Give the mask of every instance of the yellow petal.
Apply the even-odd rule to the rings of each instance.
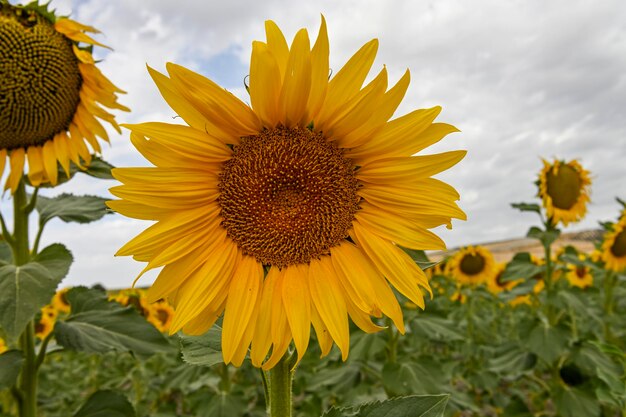
[[[316,309],[334,341],[336,342],[342,353],[342,360],[347,360],[349,349],[349,331],[347,311],[344,298],[343,292],[335,279],[335,275],[329,256],[321,260],[312,260],[309,265],[309,275],[308,279],[311,297]]]
[[[310,294],[307,282],[307,275],[305,267],[297,265],[295,266],[288,266],[285,271],[285,275],[283,279],[282,294],[283,304],[293,338],[298,354],[298,362],[301,360],[308,346],[310,336],[311,318]]]
[[[7,155],[7,151],[5,148],[1,148],[3,149],[0,149],[0,178],[3,175],[6,163]]]
[[[111,209],[127,217],[143,220],[160,220],[170,214],[172,210],[158,208],[125,200],[112,200],[105,203]]]
[[[293,127],[302,124],[305,113],[311,86],[311,60],[310,45],[307,30],[301,29],[296,35],[294,39],[290,50],[281,90],[280,101],[282,108],[280,114],[282,116],[280,121],[287,127]]]
[[[274,307],[272,303],[276,284],[276,280],[279,274],[279,270],[275,267],[271,267],[264,281],[260,300],[259,311],[253,340],[251,346],[250,358],[252,363],[255,367],[261,367],[267,355],[272,344],[271,329],[271,319],[272,311]]]
[[[275,127],[279,122],[278,104],[281,88],[281,77],[279,68],[275,58],[270,51],[266,44],[256,41],[253,43],[250,67],[250,97],[252,108],[262,121],[263,125],[269,128]]]
[[[357,172],[358,179],[367,182],[379,184],[389,184],[409,182],[432,176],[450,168],[460,161],[466,155],[467,151],[450,151],[438,154],[409,157],[402,157],[388,158],[375,161],[362,166]]]
[[[311,310],[311,317],[312,323],[316,333],[318,342],[320,346],[321,352],[321,357],[327,356],[332,348],[333,340],[328,329],[321,318],[320,314],[313,303]]]
[[[11,150],[10,157],[10,167],[11,169],[5,185],[5,190],[10,188],[12,193],[14,193],[21,179],[23,174],[23,170],[25,159],[25,152],[23,148],[19,148]]]
[[[28,161],[29,166],[28,173],[28,177],[30,181],[33,186],[38,187],[45,180],[45,176],[42,155],[42,148],[38,146],[30,146],[27,151]]]
[[[320,28],[317,39],[311,51],[311,86],[307,106],[307,112],[304,119],[304,124],[308,124],[311,120],[316,119],[325,99],[328,86],[329,74],[329,43],[326,22],[322,14]]]
[[[241,344],[248,346],[250,341],[244,340],[244,331],[247,327],[251,317],[257,306],[261,294],[261,290],[263,282],[263,266],[254,257],[248,256],[244,256],[235,273],[231,281],[224,316],[222,335],[222,348],[225,364],[230,363],[237,348]]]
[[[289,49],[283,34],[275,22],[268,20],[265,24],[267,43],[268,49],[276,59],[280,73],[280,79],[283,79],[285,74],[289,55]]]
[[[47,177],[53,185],[57,184],[58,171],[57,156],[55,151],[55,147],[54,140],[49,140],[44,143],[42,150],[42,157],[44,169]]]
[[[55,154],[67,177],[69,178],[70,174],[70,156],[68,146],[68,139],[64,130],[55,136],[53,141],[54,149],[54,154]]]

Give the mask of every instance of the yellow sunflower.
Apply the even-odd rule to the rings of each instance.
[[[461,304],[465,304],[467,301],[467,295],[463,293],[458,289],[450,296],[450,300],[454,302],[457,302]]]
[[[589,172],[585,169],[575,160],[566,163],[556,159],[552,164],[543,159],[544,166],[539,176],[539,194],[551,223],[555,225],[561,222],[564,226],[580,221],[586,213],[591,181]]]
[[[604,262],[607,269],[617,272],[620,272],[626,270],[626,211],[622,213],[622,214],[618,222],[612,225],[612,230],[605,233],[604,239],[602,245],[602,251],[601,258]]]
[[[164,332],[168,332],[171,325],[173,319],[174,311],[173,307],[165,301],[161,301],[150,305],[147,320],[155,326],[159,331]]]
[[[496,275],[495,262],[492,254],[487,248],[480,246],[468,246],[458,251],[448,262],[447,266],[449,275],[458,283],[464,285],[477,285],[489,282]]]
[[[70,305],[67,299],[67,292],[71,289],[68,287],[60,290],[56,292],[52,300],[52,304],[59,312],[68,313],[70,312]]]
[[[42,314],[40,319],[36,322],[35,327],[35,334],[38,338],[42,340],[46,338],[52,331],[56,320],[48,315],[46,314]]]
[[[8,156],[10,171],[4,188],[15,191],[28,163],[28,177],[33,187],[46,183],[57,184],[59,163],[69,178],[71,161],[81,169],[91,162],[91,151],[86,147],[87,142],[93,151],[99,153],[101,149],[97,137],[107,141],[109,136],[97,118],[109,122],[119,133],[120,129],[112,115],[102,107],[127,111],[126,107],[119,104],[116,95],[124,92],[112,84],[97,68],[91,52],[93,45],[103,46],[85,33],[98,30],[66,18],[57,18],[45,7],[35,2],[25,6],[16,6],[0,2],[0,72],[2,79],[0,88],[0,176],[4,171]]]
[[[266,22],[267,42],[253,41],[249,80],[250,106],[206,78],[180,66],[167,63],[168,76],[148,69],[164,98],[189,126],[155,123],[129,125],[132,143],[156,167],[115,169],[113,174],[123,185],[110,189],[120,200],[109,202],[110,208],[130,217],[157,222],[120,249],[116,255],[132,255],[136,260],[148,262],[145,270],[164,266],[148,293],[149,302],[167,298],[176,310],[169,333],[204,334],[223,313],[222,347],[225,363],[241,364],[251,344],[251,360],[256,367],[272,368],[284,354],[293,339],[300,360],[309,343],[311,324],[315,329],[324,356],[336,342],[346,360],[349,348],[349,316],[363,331],[374,332],[380,329],[370,318],[385,315],[404,333],[403,315],[389,283],[418,307],[425,307],[420,287],[430,289],[424,273],[401,248],[443,249],[444,242],[428,229],[451,224],[451,218],[466,219],[454,201],[460,197],[453,187],[430,177],[455,165],[465,156],[465,151],[413,156],[457,129],[448,124],[432,122],[442,108],[420,109],[390,121],[409,85],[409,71],[389,91],[386,68],[362,88],[377,53],[378,40],[367,42],[329,82],[329,43],[324,19],[312,49],[306,29],[299,30],[290,47],[275,22]]]
[[[583,265],[568,264],[567,268],[566,277],[571,286],[578,287],[582,289],[589,287],[593,285],[593,277],[591,273],[591,269],[587,266]]]
[[[5,342],[1,337],[0,339],[0,355],[8,350],[8,348]]]
[[[506,263],[496,263],[494,269],[494,273],[489,276],[487,282],[486,280],[488,290],[493,294],[497,294],[503,291],[508,291],[513,288],[521,282],[521,280],[513,280],[505,282],[502,281],[502,276],[506,268]]]

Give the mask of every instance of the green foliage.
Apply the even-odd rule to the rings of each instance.
[[[16,384],[19,373],[24,359],[21,351],[17,350],[8,350],[0,355],[0,390],[9,388]]]
[[[136,413],[128,399],[121,393],[109,390],[101,390],[103,391],[98,391],[91,395],[87,401],[73,417],[135,417]]]
[[[529,229],[527,233],[527,237],[537,239],[544,245],[551,245],[560,235],[560,230],[552,228],[548,228],[546,231],[534,226]]]
[[[106,295],[102,291],[80,287],[70,289],[67,295],[71,308],[71,314],[66,320],[57,322],[54,331],[57,342],[65,348],[87,352],[98,353],[113,351],[130,351],[140,356],[147,356],[159,352],[167,351],[172,352],[172,347],[159,331],[146,321],[132,307],[124,308],[116,303],[107,301]]]
[[[525,203],[521,202],[523,203],[512,203],[511,206],[516,209],[520,210],[522,212],[535,212],[539,214],[541,213],[541,206],[535,203]]]
[[[404,397],[394,398],[379,402],[370,403],[355,407],[331,408],[328,412],[324,413],[322,417],[348,417],[352,416],[365,417],[442,417],[448,400],[449,395],[415,395]]]
[[[37,196],[37,210],[39,213],[39,219],[40,227],[43,227],[47,222],[56,217],[60,218],[63,222],[70,222],[87,223],[101,219],[107,212],[105,203],[107,199],[95,196],[78,196],[64,193],[52,198],[48,198],[41,196]]]
[[[40,252],[31,262],[18,266],[7,264],[0,266],[0,327],[11,341],[21,334],[27,323],[32,320],[42,307],[50,302],[60,281],[66,276],[73,259],[71,254],[62,244],[53,244]]]
[[[210,367],[223,362],[221,350],[221,329],[214,325],[208,332],[200,336],[180,336],[180,343],[183,360],[187,363],[193,365],[206,366]]]

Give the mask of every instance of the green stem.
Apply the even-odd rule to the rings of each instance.
[[[610,324],[611,318],[613,314],[614,304],[613,296],[613,292],[615,285],[616,281],[615,276],[611,270],[607,270],[604,280],[604,290],[605,294],[603,307],[604,307],[605,318],[604,323],[604,337],[606,342],[611,342],[613,336]]]
[[[20,417],[37,417],[37,384],[38,360],[35,348],[35,326],[34,321],[30,321],[20,338],[20,347],[24,355],[24,362],[22,368],[18,387],[22,396],[22,400],[20,408]],[[14,223],[13,235],[14,245],[12,246],[14,262],[17,267],[26,264],[30,261],[29,239],[28,226],[29,214],[35,205],[36,193],[29,203],[27,198],[25,185],[22,179],[13,195]]]
[[[387,352],[388,356],[387,359],[389,363],[397,363],[397,350],[398,338],[399,336],[397,331],[393,327],[391,319],[386,318],[386,330],[388,338],[387,343]]]
[[[554,297],[555,297],[553,277],[553,266],[551,256],[551,245],[544,243],[545,271],[544,282],[547,294],[546,313],[550,326],[555,326],[557,321],[555,316],[556,312],[554,308]],[[545,224],[546,228],[546,231],[553,229],[549,222]]]
[[[292,383],[295,369],[293,369],[295,356],[290,353],[286,353],[276,366],[268,371],[270,377],[263,380],[266,385],[266,389],[269,398],[268,413],[270,417],[292,417]]]

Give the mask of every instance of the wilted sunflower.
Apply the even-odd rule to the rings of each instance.
[[[464,285],[477,285],[489,282],[496,273],[495,265],[495,261],[492,254],[487,248],[480,246],[468,246],[460,250],[450,258],[447,265],[448,273],[458,283]]]
[[[189,126],[155,123],[130,125],[132,143],[156,167],[115,169],[113,175],[124,184],[110,190],[118,199],[108,205],[126,216],[158,222],[119,249],[118,255],[132,255],[136,260],[149,262],[145,270],[165,266],[148,292],[149,301],[167,298],[176,309],[170,332],[205,333],[223,312],[222,346],[225,363],[241,364],[250,346],[253,365],[273,368],[293,340],[300,360],[307,348],[312,324],[325,356],[336,342],[345,360],[349,349],[348,316],[367,333],[381,329],[369,319],[386,315],[404,332],[402,312],[389,283],[416,305],[425,307],[420,287],[430,290],[425,274],[401,248],[442,249],[444,242],[428,229],[466,217],[454,202],[460,197],[453,187],[430,177],[451,167],[464,157],[465,151],[413,156],[457,129],[445,123],[432,123],[442,108],[417,110],[389,122],[409,86],[409,71],[389,91],[386,68],[362,89],[377,52],[378,40],[367,42],[329,82],[329,44],[324,19],[318,37],[311,49],[306,29],[299,30],[290,48],[275,22],[266,22],[267,42],[253,41],[249,80],[250,107],[208,79],[178,65],[167,63],[168,76],[148,69],[164,98]]]
[[[588,171],[584,170],[580,164],[575,160],[567,162],[556,160],[551,164],[543,159],[544,166],[539,176],[539,194],[551,223],[555,225],[561,222],[564,226],[581,220],[586,213],[586,206],[589,201],[589,189],[591,182]]]
[[[57,18],[54,13],[36,1],[25,6],[16,6],[0,2],[0,75],[2,79],[0,86],[0,174],[4,172],[7,156],[9,160],[10,172],[5,186],[14,192],[25,170],[25,162],[28,161],[28,177],[33,186],[48,183],[56,184],[58,180],[57,161],[69,178],[70,160],[79,167],[91,162],[91,152],[84,141],[88,142],[94,152],[100,152],[100,146],[96,137],[109,141],[107,133],[97,118],[104,120],[120,131],[113,115],[104,110],[102,106],[127,111],[128,109],[118,103],[116,94],[124,92],[113,85],[97,68],[91,53],[93,45],[103,46],[85,33],[98,30],[66,18]]]
[[[620,272],[626,270],[626,209],[621,215],[620,219],[616,223],[612,225],[612,229],[606,232],[602,244],[602,253],[601,257],[604,262],[607,269],[617,272]]]
[[[51,317],[47,314],[42,313],[40,318],[35,324],[35,334],[38,338],[42,340],[46,338],[52,331],[54,327],[55,322],[55,318]]]

